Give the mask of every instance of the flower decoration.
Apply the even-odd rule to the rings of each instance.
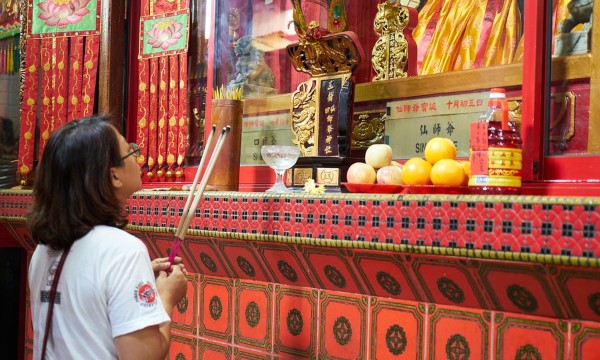
[[[325,193],[325,186],[321,184],[321,185],[316,184],[314,180],[311,178],[306,181],[304,187],[304,191],[305,193],[314,194],[320,194]]]
[[[159,22],[153,25],[151,29],[146,33],[150,39],[146,42],[154,48],[161,48],[165,50],[174,45],[177,44],[178,40],[184,35],[180,32],[184,25],[181,23],[171,19]]]
[[[71,24],[76,24],[81,22],[82,18],[91,12],[86,8],[90,0],[49,0],[38,3],[38,5],[41,10],[39,17],[48,26],[56,26],[61,29],[66,27]]]

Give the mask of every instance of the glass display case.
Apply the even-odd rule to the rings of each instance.
[[[592,1],[546,1],[531,4],[515,0],[477,2],[473,1],[447,2],[439,0],[398,2],[418,10],[409,13],[409,17],[419,16],[406,26],[415,30],[403,32],[413,36],[415,47],[409,47],[408,56],[416,62],[416,73],[387,78],[382,81],[375,80],[380,60],[375,54],[377,45],[386,34],[376,28],[378,22],[389,18],[393,11],[385,7],[395,1],[371,2],[353,1],[217,0],[212,9],[214,22],[209,59],[208,83],[212,88],[242,86],[245,103],[242,151],[242,181],[248,189],[258,189],[269,173],[260,158],[260,145],[268,143],[290,144],[294,138],[290,128],[293,95],[299,85],[311,78],[310,74],[297,71],[286,49],[300,40],[297,29],[298,15],[328,36],[344,31],[354,33],[365,56],[353,72],[355,87],[353,114],[348,118],[349,131],[381,123],[385,134],[350,134],[354,156],[359,157],[370,141],[385,141],[394,148],[394,157],[400,160],[421,154],[426,141],[433,136],[451,137],[457,145],[459,156],[468,157],[469,143],[468,126],[485,110],[488,93],[491,87],[506,87],[513,115],[521,124],[525,153],[523,178],[527,186],[538,188],[573,181],[589,184],[600,175],[597,169],[589,165],[598,156],[597,124],[599,115],[592,100],[596,92],[593,50]]]
[[[210,125],[210,103],[215,89],[240,89],[244,103],[240,190],[263,190],[273,181],[271,173],[259,156],[262,144],[293,144],[297,139],[291,122],[300,113],[294,107],[294,95],[302,84],[320,76],[299,67],[291,48],[309,42],[305,35],[329,39],[341,34],[350,34],[357,49],[356,64],[352,69],[352,108],[344,120],[345,156],[349,159],[360,159],[369,143],[386,142],[392,146],[395,159],[400,161],[422,154],[424,143],[433,136],[448,136],[457,144],[459,157],[469,157],[469,126],[485,109],[490,88],[506,88],[512,114],[520,124],[523,140],[523,186],[532,190],[560,186],[580,189],[595,186],[593,180],[600,178],[599,170],[591,165],[600,151],[598,137],[600,114],[593,100],[598,94],[593,38],[597,32],[593,26],[593,1],[539,1],[525,2],[520,0],[447,2],[442,0],[365,2],[356,0],[306,1],[268,0],[215,0],[189,2],[190,20],[188,57],[189,131],[185,167],[194,167],[202,154],[205,131]],[[405,46],[407,63],[393,62],[400,46]],[[381,65],[405,69],[381,77]],[[397,8],[402,5],[415,10],[399,13]],[[130,101],[129,114],[140,108]]]

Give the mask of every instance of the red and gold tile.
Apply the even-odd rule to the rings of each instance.
[[[417,256],[406,256],[407,260],[411,261],[413,271],[423,288],[428,298],[432,302],[439,304],[460,306],[474,308],[486,308],[487,306],[484,296],[468,266],[466,260],[455,258],[449,258]]]
[[[233,359],[236,360],[272,360],[271,354],[263,352],[254,351],[247,349],[243,349],[235,347],[233,349]]]
[[[189,264],[192,269],[195,269],[195,272],[209,276],[224,277],[234,277],[231,270],[225,261],[221,258],[219,253],[216,249],[216,245],[214,244],[214,240],[204,237],[188,237],[183,245],[183,251],[190,260]]]
[[[272,350],[272,325],[273,327],[272,314],[273,285],[260,283],[247,282],[236,280],[235,294],[236,298],[235,304],[238,311],[235,312],[235,330],[234,343],[239,345],[269,352]]]
[[[321,291],[320,296],[319,343],[319,358],[330,359],[330,358],[343,359],[350,359],[354,360],[367,358],[367,317],[368,297],[337,292]]]
[[[412,275],[412,271],[409,264],[401,257],[374,251],[355,251],[353,259],[358,273],[362,276],[364,284],[369,291],[368,294],[377,296],[416,301],[420,301],[426,299],[422,288]]]
[[[208,341],[203,339],[199,339],[197,348],[198,354],[197,360],[230,360],[232,356],[232,348],[230,345],[226,344]]]
[[[475,270],[493,305],[493,309],[516,313],[522,313],[532,315],[549,316],[559,318],[564,317],[564,312],[560,305],[558,296],[554,293],[549,285],[549,278],[544,267],[540,265],[501,261],[481,261]]]
[[[553,290],[557,297],[561,299],[567,310],[569,318],[576,319],[581,319],[591,321],[600,321],[600,271],[597,269],[583,269],[568,267],[549,267],[548,271],[551,275],[552,281],[554,286]]]
[[[571,322],[571,342],[569,359],[576,360],[593,360],[597,359],[600,352],[600,323],[594,322]]]
[[[172,314],[172,324],[171,328],[173,333],[181,334],[184,336],[195,336],[197,332],[197,322],[196,324],[198,305],[198,274],[192,274],[188,276],[188,284],[186,294],[182,300],[174,307]]]
[[[233,280],[229,279],[213,278],[200,275],[198,282],[199,293],[198,298],[199,299],[198,336],[223,341],[229,343],[232,341],[232,317],[234,312],[233,295]]]
[[[172,335],[170,344],[169,349],[169,353],[167,359],[169,360],[192,359],[196,359],[196,351],[197,347],[195,338],[177,335]]]
[[[429,305],[428,316],[428,330],[429,334],[428,345],[428,349],[429,359],[468,359],[468,358],[485,360],[489,358],[489,353],[492,313],[488,311],[461,308],[446,306]]]
[[[370,330],[368,336],[370,337],[369,356],[370,359],[390,360],[394,359],[403,360],[422,359],[423,353],[423,345],[425,333],[425,304],[421,303],[404,301],[403,302],[389,299],[371,297],[371,303]]]
[[[294,246],[289,244],[273,244],[260,242],[258,245],[257,251],[261,256],[271,277],[278,283],[302,287],[314,287],[315,283],[305,265],[302,258],[297,252]]]
[[[274,323],[275,330],[273,351],[274,349],[274,355],[284,358],[309,358],[317,353],[317,339],[315,335],[317,333],[318,299],[318,291],[310,288],[304,289],[287,287],[275,284],[275,300]]]
[[[260,258],[254,249],[255,243],[249,241],[237,240],[218,240],[218,247],[223,259],[226,261],[234,276],[241,279],[245,279],[255,281],[271,282],[272,280],[261,262]]]
[[[501,313],[495,313],[495,355],[497,360],[530,359],[566,359],[567,352],[568,323],[555,319],[532,317],[523,315],[517,316],[509,315]]]
[[[335,291],[341,291],[360,294],[364,294],[364,287],[360,279],[354,270],[354,266],[347,256],[351,256],[352,252],[349,250],[307,246],[300,249],[309,268],[316,278],[320,288]]]

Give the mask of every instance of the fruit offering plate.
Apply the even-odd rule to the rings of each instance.
[[[455,186],[433,185],[403,185],[403,189],[402,194],[469,194],[471,189],[467,186]]]
[[[345,186],[350,192],[357,193],[370,193],[389,194],[400,193],[403,189],[403,185],[378,184],[374,184],[352,183],[342,182],[341,185]]]

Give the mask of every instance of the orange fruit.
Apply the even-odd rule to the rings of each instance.
[[[459,186],[463,184],[465,177],[465,171],[462,165],[458,161],[451,159],[441,159],[432,166],[430,174],[431,182],[436,185]]]
[[[414,157],[406,161],[402,168],[402,180],[404,184],[409,185],[426,185],[430,183],[430,173],[432,166],[431,164],[423,159],[418,157]]]
[[[429,140],[426,145],[424,151],[425,159],[433,165],[437,162],[442,159],[456,159],[456,147],[452,140],[448,138],[435,137]]]
[[[465,173],[465,178],[462,185],[466,186],[468,185],[468,181],[471,174],[470,167],[471,169],[471,165],[470,161],[466,160],[461,160],[459,162],[463,168],[463,169]]]

